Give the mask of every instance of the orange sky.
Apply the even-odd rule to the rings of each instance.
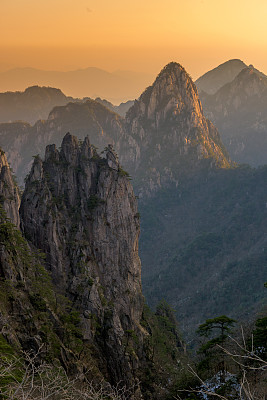
[[[158,72],[166,63],[173,60],[181,63],[194,78],[230,58],[240,58],[247,63],[251,63],[267,74],[267,0],[261,0],[108,0],[0,0],[0,69],[19,66],[30,66],[45,69],[60,69],[65,70],[95,66],[111,71],[118,69]]]

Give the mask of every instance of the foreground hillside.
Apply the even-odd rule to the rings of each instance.
[[[0,269],[1,300],[0,305],[0,350],[10,358],[0,358],[1,372],[9,359],[11,363],[9,374],[0,376],[0,393],[14,393],[16,386],[12,376],[16,371],[16,363],[12,365],[13,356],[26,358],[21,374],[27,371],[27,357],[34,357],[33,366],[44,362],[56,375],[60,366],[70,378],[79,379],[79,387],[86,387],[86,382],[93,382],[93,388],[106,390],[111,385],[126,391],[131,398],[165,399],[172,387],[179,379],[182,369],[178,362],[183,363],[186,358],[171,310],[166,304],[160,304],[155,315],[145,306],[141,288],[141,266],[138,254],[139,219],[137,201],[127,175],[123,171],[111,146],[106,151],[106,157],[100,157],[90,143],[88,137],[80,144],[77,138],[67,133],[59,151],[54,144],[46,148],[45,159],[36,156],[27,181],[19,209],[18,190],[14,182],[3,151],[1,155],[1,211],[0,232],[1,236]],[[22,232],[16,227],[20,219]],[[28,394],[29,387],[21,385]],[[166,372],[161,368],[164,364]]]

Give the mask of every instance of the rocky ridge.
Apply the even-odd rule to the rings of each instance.
[[[65,105],[69,102],[74,100],[73,98],[65,96],[59,89],[49,87],[31,86],[26,89],[22,92],[8,92],[0,93],[0,123],[19,121],[27,122],[33,124],[38,120],[47,118],[52,108],[56,106]]]
[[[114,105],[110,102],[104,99],[102,99],[98,97],[94,100],[102,104],[109,109],[114,112],[118,114],[122,117],[124,118],[126,114],[129,109],[134,103],[134,101],[133,100],[129,100],[118,105]]]
[[[242,61],[238,59],[233,59],[225,62],[221,64],[217,67],[206,73],[197,79],[195,83],[197,87],[200,92],[204,92],[208,94],[214,94],[222,87],[226,84],[232,81],[243,69],[248,66]]]
[[[214,94],[210,96],[202,92],[200,95],[204,110],[206,116],[216,124],[221,134],[222,139],[230,154],[233,160],[240,163],[247,163],[253,166],[264,165],[267,161],[266,153],[267,145],[267,125],[266,116],[267,84],[267,77],[252,66],[244,69],[237,75],[233,81],[225,85]]]
[[[0,196],[1,200],[0,209],[0,335],[1,363],[5,358],[6,362],[17,353],[21,356],[21,350],[39,353],[39,357],[57,357],[67,371],[80,368],[75,363],[75,358],[71,342],[73,338],[72,334],[68,344],[64,337],[68,331],[64,325],[63,316],[67,314],[65,298],[61,296],[62,306],[55,306],[55,293],[49,276],[45,270],[42,257],[39,251],[29,244],[19,229],[20,222],[19,211],[20,198],[17,186],[13,179],[4,153],[1,150],[0,159]],[[3,388],[3,381],[1,377],[1,395]],[[9,382],[10,377],[6,377],[5,384]],[[12,366],[9,372],[12,376]]]

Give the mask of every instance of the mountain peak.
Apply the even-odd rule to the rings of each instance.
[[[241,70],[241,72],[237,75],[236,79],[241,79],[239,78],[247,77],[253,75],[254,75],[260,78],[267,78],[267,76],[263,73],[257,69],[251,64],[249,66]]]
[[[178,86],[183,86],[183,82],[185,82],[191,79],[189,75],[186,71],[183,66],[176,62],[170,62],[161,70],[152,86],[155,86],[164,80],[165,82],[170,83],[171,87],[175,90],[175,85]]]
[[[219,135],[215,128],[204,116],[197,89],[190,76],[180,64],[172,62],[165,66],[151,86],[147,88],[126,114],[127,127],[132,134],[140,149],[139,157],[142,161],[142,168],[148,171],[139,178],[149,183],[139,195],[151,193],[164,183],[172,181],[178,184],[182,172],[188,174],[203,167],[209,166],[230,167],[230,160],[220,141]]]
[[[186,108],[198,114],[202,114],[202,108],[198,98],[197,89],[190,76],[180,64],[175,62],[170,62],[161,70],[153,84],[146,89],[127,114],[126,118],[129,122],[138,112],[138,116],[144,117],[153,122],[157,129],[161,123],[182,113]]]
[[[238,59],[231,59],[221,64],[215,68],[209,71],[196,80],[196,84],[199,90],[203,91],[209,94],[213,94],[219,90],[223,86],[227,83],[231,82],[244,68],[247,68],[247,66],[242,60]]]
[[[186,73],[186,72],[183,66],[180,64],[176,62],[172,61],[163,67],[163,68],[158,75],[158,77],[159,77],[164,74],[169,73],[180,73],[182,71]]]

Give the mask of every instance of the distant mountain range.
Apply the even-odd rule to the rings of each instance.
[[[71,97],[67,97],[61,90],[49,87],[32,86],[28,88],[23,92],[10,92],[0,93],[0,122],[10,122],[19,121],[19,120],[33,124],[38,120],[47,119],[50,111],[56,106],[66,105],[69,101],[76,101]]]
[[[8,92],[0,93],[0,123],[15,122],[19,121],[34,124],[39,120],[46,120],[52,109],[57,106],[63,106],[70,102],[77,102],[81,103],[92,99],[88,97],[82,99],[74,98],[67,96],[59,89],[48,87],[33,86],[28,88],[24,91]],[[124,117],[131,105],[133,105],[134,101],[128,101],[119,105],[114,105],[108,101],[98,97],[96,101],[102,104],[113,112],[115,112]]]
[[[228,150],[232,159],[239,163],[246,163],[253,166],[267,164],[267,76],[250,65],[248,68],[241,60],[230,60],[211,71],[207,73],[196,82],[200,91],[200,98],[202,102],[205,116],[211,120],[219,130],[224,144]],[[240,70],[243,65],[245,67]]]
[[[114,103],[118,103],[139,97],[141,92],[149,83],[154,75],[150,74],[129,71],[118,71],[111,73],[98,68],[90,67],[88,68],[65,72],[61,71],[47,71],[31,68],[18,68],[9,70],[4,72],[0,72],[0,92],[23,90],[28,87],[33,85],[48,86],[59,88],[68,95],[79,98],[88,97],[94,98],[99,97],[107,99]]]
[[[163,69],[152,86],[148,87],[128,111],[125,120],[105,106],[105,101],[94,101],[90,99],[84,102],[71,102],[66,105],[54,107],[47,120],[38,121],[33,125],[22,122],[0,124],[0,145],[6,150],[8,159],[21,185],[23,178],[29,169],[33,155],[44,152],[45,146],[51,142],[59,145],[68,130],[82,139],[89,134],[91,142],[102,150],[110,143],[114,145],[119,154],[122,165],[134,176],[140,190],[152,193],[168,182],[177,182],[181,174],[185,169],[191,173],[203,164],[228,165],[228,157],[220,141],[219,135],[214,126],[204,118],[201,105],[198,99],[196,87],[180,64],[172,63]],[[195,160],[195,166],[191,163],[184,169],[184,162],[188,157],[189,153],[191,161]],[[187,104],[183,104],[182,99],[187,94]],[[164,141],[162,141],[162,132],[164,132]]]

